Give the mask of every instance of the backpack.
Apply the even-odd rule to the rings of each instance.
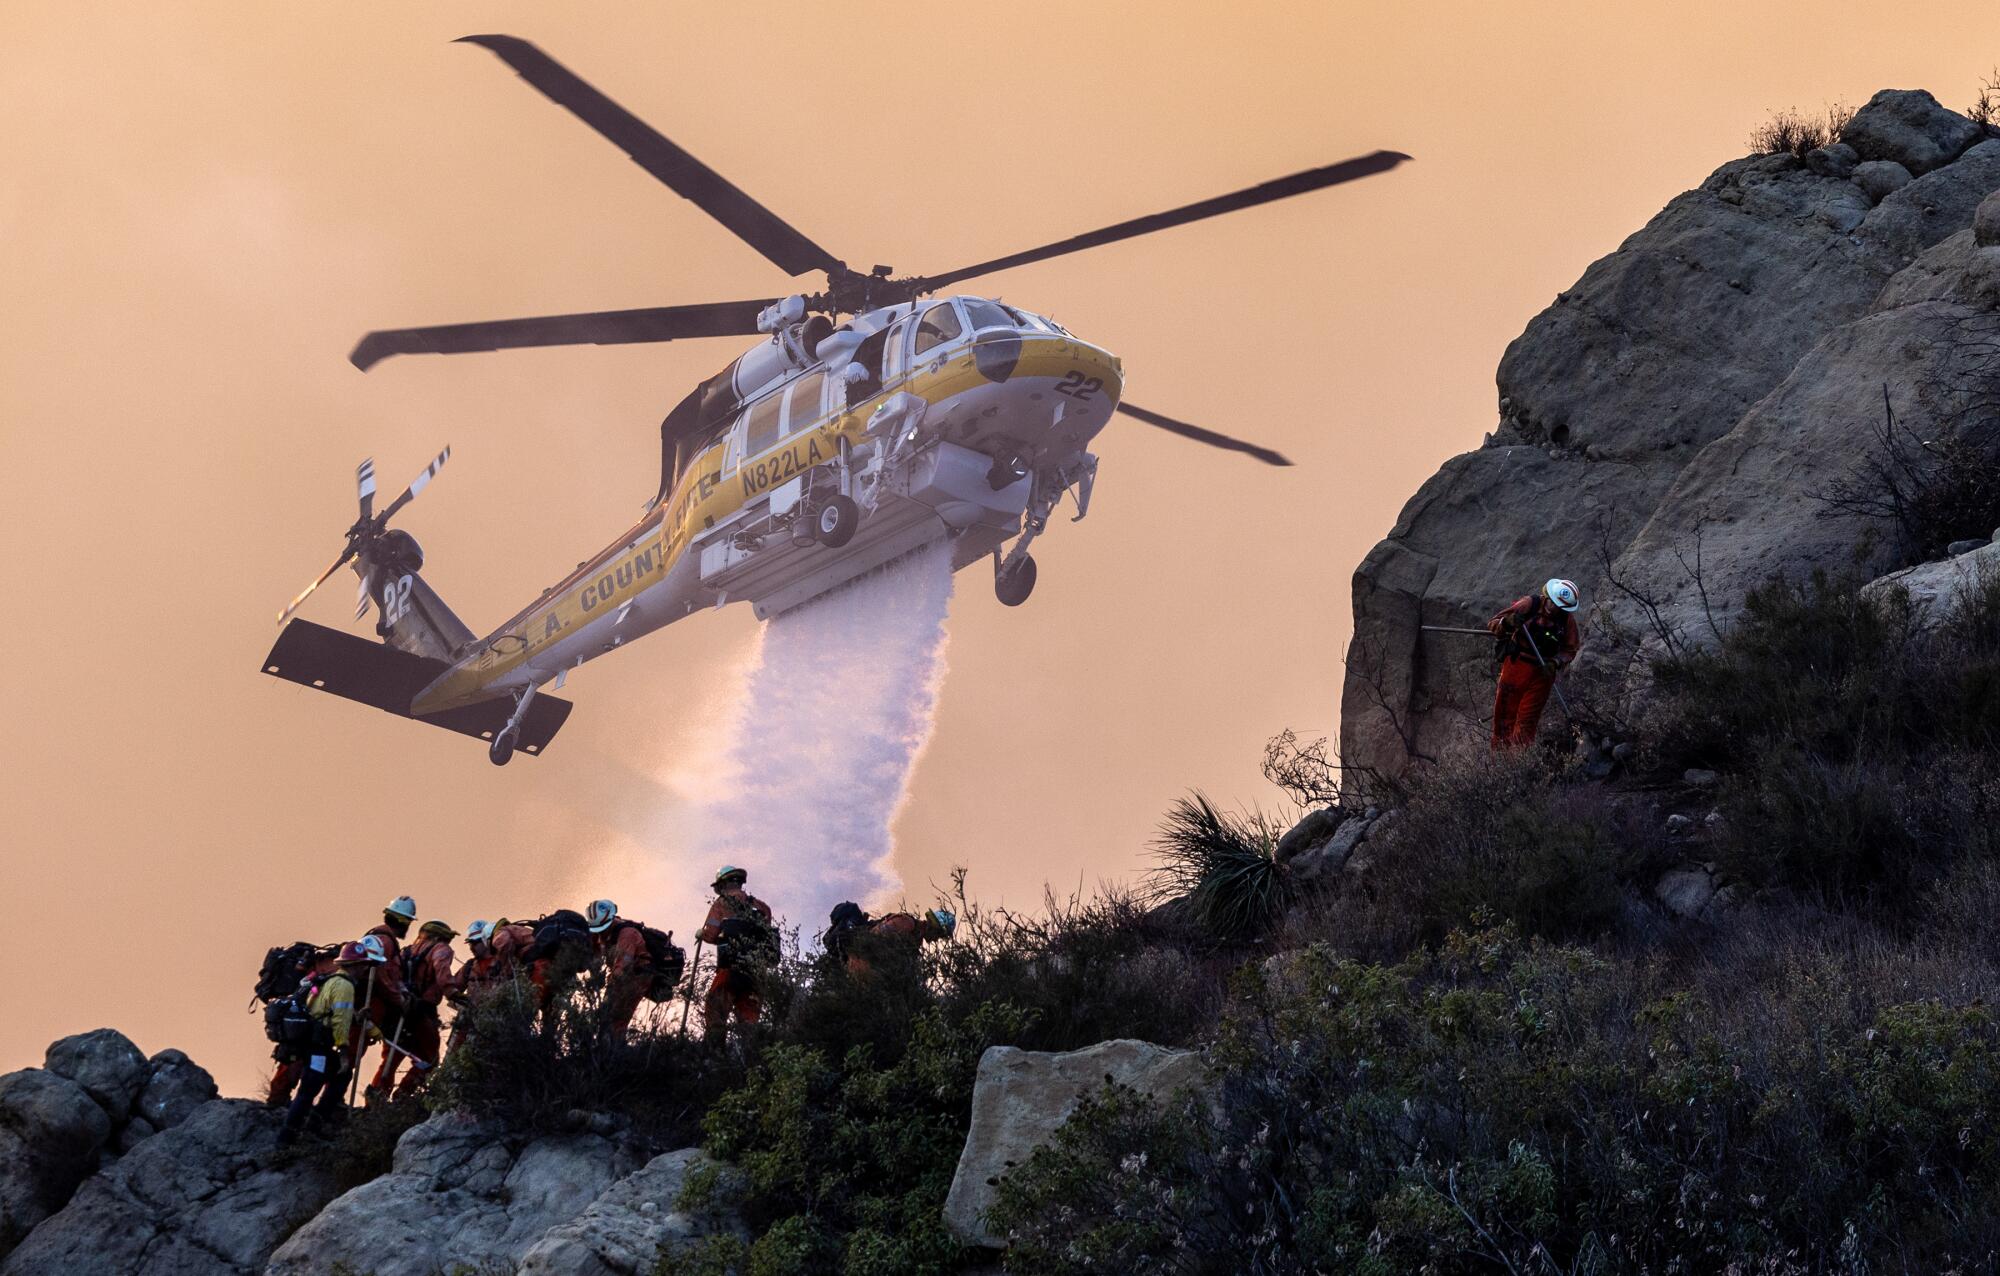
[[[674,999],[685,967],[686,951],[673,943],[671,935],[639,922],[627,920],[622,926],[637,927],[645,944],[651,976],[644,994],[646,998],[657,1003],[669,1002]]]
[[[564,947],[574,944],[588,946],[593,939],[587,921],[583,915],[573,910],[559,909],[529,924],[533,932],[533,939],[525,955],[525,961],[552,960]]]
[[[837,905],[829,914],[830,926],[822,936],[822,943],[827,953],[838,961],[845,961],[850,944],[855,933],[869,929],[873,924],[865,912],[855,902],[847,901]]]
[[[267,1038],[290,1052],[305,1053],[319,1047],[323,1036],[330,1045],[331,1029],[312,1018],[309,1011],[310,1002],[320,985],[320,980],[308,976],[289,994],[273,999],[266,1004],[264,1015]]]
[[[289,945],[269,948],[263,961],[254,989],[254,1000],[268,1005],[295,992],[309,971],[316,955],[320,950],[318,946],[302,940]]]

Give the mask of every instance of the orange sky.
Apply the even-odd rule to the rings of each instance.
[[[689,385],[739,353],[737,341],[397,360],[364,377],[343,356],[369,327],[769,295],[785,286],[776,270],[456,35],[492,30],[530,37],[848,261],[936,271],[1385,146],[1418,161],[1368,182],[975,282],[1120,353],[1134,402],[1276,445],[1299,463],[1281,472],[1114,421],[1090,520],[1042,540],[1037,596],[1018,612],[997,606],[984,573],[961,574],[937,728],[899,827],[898,864],[914,889],[963,862],[980,898],[1016,903],[1135,872],[1158,814],[1190,786],[1232,803],[1274,803],[1256,772],[1262,741],[1281,728],[1332,732],[1353,566],[1435,465],[1493,425],[1492,367],[1531,314],[1673,195],[1731,156],[1768,111],[1914,84],[1961,107],[2000,54],[1990,3],[1934,4],[1914,23],[1889,6],[1160,4],[836,5],[246,3],[78,5],[69,0],[8,0],[0,18],[0,441],[9,485],[0,520],[11,628],[0,796],[1,1069],[34,1062],[52,1036],[110,1022],[150,1050],[181,1045],[238,1092],[254,1085],[266,1047],[242,1003],[267,943],[354,935],[399,891],[452,922],[613,896],[658,925],[690,929],[706,869],[651,839],[689,788],[753,634],[747,608],[694,618],[573,677],[574,717],[548,758],[493,769],[478,744],[258,676],[277,608],[339,548],[363,454],[392,492],[448,440],[453,464],[402,522],[427,548],[427,577],[476,630],[493,624],[627,524],[653,489],[657,419]],[[352,587],[340,584],[307,615],[342,624]]]

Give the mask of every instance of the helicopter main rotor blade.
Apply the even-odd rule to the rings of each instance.
[[[377,331],[366,334],[350,354],[350,362],[363,371],[392,355],[428,353],[448,354],[558,345],[658,342],[695,337],[757,335],[757,315],[779,299],[766,299],[572,314]]]
[[[321,576],[295,596],[280,613],[277,621],[282,624],[322,585],[341,567],[353,557],[355,552],[354,546],[350,544]]]
[[[1294,196],[1384,172],[1411,158],[1403,153],[1385,150],[1293,175],[1161,213],[1137,218],[1050,244],[937,275],[923,276],[913,281],[918,291],[938,291],[962,280],[1052,258]]]
[[[787,273],[795,276],[815,269],[839,274],[847,268],[827,251],[684,150],[526,40],[504,34],[470,35],[457,41],[479,45],[495,53],[532,86],[620,148],[645,171],[698,206]]]
[[[1272,466],[1290,466],[1294,463],[1277,451],[1224,434],[1176,420],[1125,402],[1120,402],[1117,411],[1160,429],[1217,448],[1244,453]]]
[[[447,444],[439,455],[426,467],[382,513],[377,521],[381,525],[385,525],[389,519],[406,505],[430,483],[448,460],[451,454],[451,447]]]

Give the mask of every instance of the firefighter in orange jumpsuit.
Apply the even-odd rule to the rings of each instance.
[[[747,870],[725,865],[712,880],[716,898],[696,936],[717,949],[717,972],[704,1000],[705,1033],[711,1044],[723,1040],[732,1013],[739,1024],[756,1024],[762,1011],[757,979],[761,967],[775,964],[780,955],[779,937],[769,906],[746,891]]]
[[[384,909],[382,922],[365,933],[363,940],[373,937],[384,953],[386,960],[373,966],[373,986],[367,998],[366,1017],[373,1030],[372,1034],[364,1033],[357,1038],[362,1054],[375,1037],[388,1041],[406,997],[402,944],[417,916],[415,900],[408,896],[398,896]],[[358,1070],[362,1062],[358,1053],[354,1063]]]
[[[602,899],[592,902],[586,914],[590,931],[596,938],[596,951],[604,961],[606,973],[606,1035],[622,1039],[653,977],[653,964],[640,923],[619,917],[614,901]]]
[[[867,953],[883,941],[906,944],[912,953],[924,944],[950,939],[955,932],[956,918],[951,911],[940,909],[926,910],[921,918],[906,912],[894,912],[868,923],[846,950],[845,965],[850,976],[859,978],[871,975],[874,969]]]
[[[397,1098],[407,1097],[420,1088],[439,1059],[441,1039],[440,1005],[445,996],[456,988],[451,942],[458,932],[442,921],[429,921],[422,925],[419,939],[403,956],[404,1001],[399,1017],[384,1030],[388,1041],[375,1075],[367,1087],[371,1102],[388,1096],[393,1089]],[[398,1088],[396,1074],[406,1059],[413,1065]]]
[[[527,952],[533,941],[533,931],[528,925],[503,919],[496,922],[477,920],[470,924],[466,933],[469,951],[457,977],[457,989],[466,996],[474,996],[487,987],[505,983],[522,972]]]
[[[1492,726],[1491,747],[1496,751],[1531,746],[1558,674],[1574,660],[1580,647],[1580,634],[1575,618],[1580,596],[1574,582],[1558,578],[1548,580],[1537,593],[1519,599],[1489,620],[1487,628],[1500,644],[1501,659]]]

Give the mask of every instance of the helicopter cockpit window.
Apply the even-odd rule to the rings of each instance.
[[[974,298],[963,301],[972,330],[977,331],[992,328],[1012,329],[1017,326],[1016,321],[1000,306],[990,301]]]
[[[794,381],[789,391],[785,430],[787,436],[795,434],[817,422],[823,414],[822,401],[824,374],[817,369]]]
[[[746,459],[760,455],[774,445],[778,437],[782,394],[772,393],[757,401],[748,409],[745,452]]]
[[[1014,321],[1016,326],[1022,329],[1030,331],[1047,331],[1047,327],[1040,318],[1029,312],[1021,311],[1013,307],[1002,305],[1001,307]]]
[[[943,302],[932,307],[923,314],[917,329],[914,350],[918,356],[963,334],[963,326],[951,302]]]

